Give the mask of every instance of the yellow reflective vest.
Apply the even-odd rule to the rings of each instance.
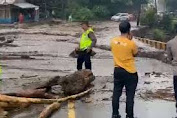
[[[83,51],[89,48],[89,46],[90,48],[92,44],[92,40],[93,39],[89,38],[89,33],[93,32],[94,33],[93,29],[91,28],[90,28],[82,34],[80,44],[80,50]]]

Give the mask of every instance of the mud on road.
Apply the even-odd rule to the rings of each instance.
[[[1,79],[2,79],[0,91],[4,93],[20,91],[22,89],[27,89],[33,86],[37,85],[42,82],[46,82],[50,78],[54,76],[63,76],[71,73],[76,71],[76,59],[69,57],[69,55],[77,45],[79,38],[80,32],[82,31],[79,26],[79,23],[63,23],[56,25],[52,25],[46,24],[35,26],[30,27],[27,29],[1,29],[0,34],[4,36],[16,36],[16,40],[12,44],[16,46],[4,46],[0,47],[0,60],[3,72]],[[139,75],[139,84],[137,90],[136,100],[138,104],[135,109],[141,110],[141,103],[148,108],[142,110],[145,113],[150,112],[146,109],[151,109],[152,106],[157,103],[155,100],[159,101],[163,100],[172,102],[167,103],[168,108],[171,108],[174,103],[173,90],[172,85],[172,75],[171,66],[169,65],[153,59],[143,58],[136,58],[136,63]],[[107,118],[111,113],[111,104],[113,84],[113,61],[111,53],[109,50],[105,50],[105,48],[95,48],[97,55],[92,59],[93,65],[93,71],[97,79],[93,82],[94,90],[92,94],[83,98],[76,103],[76,108],[78,113],[78,117],[82,118],[87,113],[80,109],[82,108],[88,110],[89,113],[94,113],[87,118],[93,118],[98,117],[105,113],[105,115],[101,116]],[[118,28],[118,23],[112,22],[106,21],[108,22],[94,22],[93,25],[96,30],[96,34],[98,38],[98,45],[109,47],[110,38],[119,35]],[[11,115],[12,118],[33,118],[37,117],[39,113],[43,110],[44,106],[42,105],[40,106],[32,106],[25,111],[12,112]],[[135,40],[140,48],[146,52],[159,51],[154,49]],[[61,113],[57,113],[52,117],[63,116],[62,118],[67,117],[65,113],[67,108],[66,107],[62,107]],[[93,111],[94,108],[101,109],[107,112],[103,112],[99,114]],[[125,89],[121,99],[123,105],[125,101]],[[144,118],[142,114],[137,113],[140,118]],[[152,101],[152,105],[147,105],[148,101]],[[169,118],[175,114],[171,112],[170,116]],[[146,118],[154,118],[153,115]],[[121,110],[123,111],[124,104]],[[78,108],[80,104],[81,108]]]

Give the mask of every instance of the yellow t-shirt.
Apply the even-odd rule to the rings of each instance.
[[[123,68],[130,73],[136,73],[137,71],[135,65],[135,60],[134,55],[136,55],[138,51],[137,47],[134,41],[128,39],[128,38],[121,36],[120,37],[116,37],[111,40],[111,50],[113,54],[114,61],[115,67],[119,67]]]

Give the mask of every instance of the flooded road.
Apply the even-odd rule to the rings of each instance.
[[[69,57],[70,52],[78,45],[76,43],[79,39],[77,35],[80,30],[76,24],[62,24],[57,26],[50,26],[46,25],[40,26],[36,26],[29,29],[21,29],[17,39],[13,43],[17,47],[13,47],[5,46],[0,48],[0,55],[10,57],[7,59],[1,59],[1,64],[3,69],[2,80],[0,91],[3,93],[14,92],[24,89],[30,88],[31,86],[47,81],[51,77],[58,76],[63,76],[71,73],[76,71],[76,59]],[[169,65],[153,59],[141,58],[136,58],[136,63],[139,76],[139,82],[136,94],[135,103],[135,115],[139,118],[171,118],[175,116],[175,105],[173,93],[173,87],[171,66]],[[80,100],[77,100],[75,104],[74,114],[72,118],[110,118],[112,110],[111,106],[113,83],[113,61],[111,52],[104,50],[95,48],[97,55],[92,58],[93,66],[93,72],[96,77],[96,79],[93,83],[94,86],[93,91],[89,96],[86,96]],[[96,23],[93,25],[101,31],[97,32],[98,40],[98,45],[109,45],[110,38],[115,36],[119,34],[116,30],[118,30],[118,25],[113,22],[107,22],[103,23]],[[24,111],[11,113],[11,118],[37,118],[39,114],[43,109],[45,105],[38,105],[36,106],[32,106]],[[68,118],[68,107],[66,102],[60,110],[55,113],[51,118]],[[121,100],[120,112],[123,117],[125,117],[125,89],[124,91]],[[138,46],[150,51],[155,49],[136,41]],[[165,95],[166,94],[170,96],[161,96],[160,91],[165,91]],[[44,31],[51,34],[40,34]],[[68,33],[72,34],[70,35],[63,36],[63,34],[68,34]],[[72,29],[67,33],[68,28]],[[20,58],[26,56],[29,58]],[[33,34],[34,32],[38,32],[37,34]],[[6,31],[0,31],[1,32],[8,32]]]
[[[162,101],[147,102],[139,100],[136,100],[135,103],[135,116],[138,118],[173,118],[176,114],[175,115],[175,110],[174,103],[173,103]],[[106,104],[93,105],[89,104],[84,104],[80,102],[77,102],[76,105],[76,118],[111,118],[112,109],[111,102],[107,102]],[[54,118],[58,118],[59,116],[65,118],[67,118],[68,114],[67,108],[63,108],[60,112],[56,113],[51,117]],[[121,103],[120,106],[120,113],[123,118],[125,118],[126,114],[125,113],[125,103]]]

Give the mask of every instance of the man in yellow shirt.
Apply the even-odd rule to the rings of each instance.
[[[114,64],[115,67],[114,72],[114,88],[112,104],[113,110],[112,118],[121,118],[120,114],[119,113],[119,99],[122,94],[122,90],[125,85],[126,93],[126,114],[127,114],[126,118],[134,118],[134,100],[135,92],[137,87],[138,81],[138,76],[137,71],[135,65],[135,58],[134,58],[138,52],[137,46],[136,45],[132,40],[132,36],[130,32],[131,26],[129,22],[125,21],[124,21],[120,23],[119,27],[121,34],[121,36],[116,37],[111,40],[111,50],[113,54]]]

